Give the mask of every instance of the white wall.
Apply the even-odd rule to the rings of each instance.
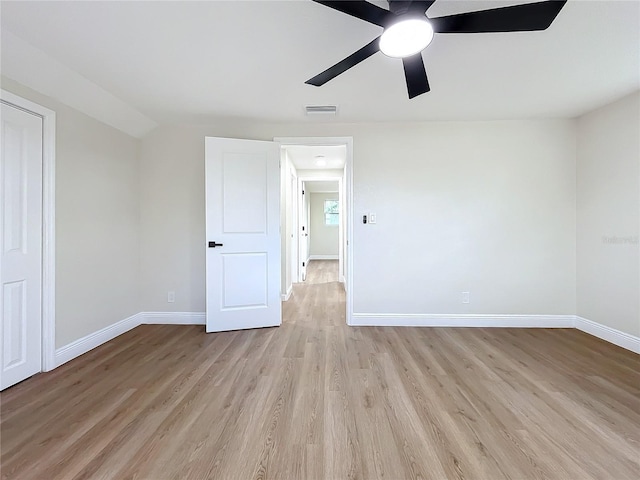
[[[338,260],[339,248],[339,225],[325,225],[324,204],[324,200],[338,200],[338,193],[316,193],[310,192],[310,228],[309,232],[310,238],[310,256],[334,257]]]
[[[577,315],[636,336],[640,336],[640,262],[638,241],[640,217],[640,93],[636,93],[581,117],[578,121],[577,201]]]
[[[377,225],[354,224],[353,237],[353,281],[354,311],[372,313],[442,313],[575,314],[575,122],[571,120],[549,120],[541,121],[461,122],[344,125],[326,124],[246,124],[229,122],[207,126],[162,126],[143,139],[141,151],[141,239],[142,311],[204,311],[204,137],[208,135],[267,140],[280,136],[352,136],[354,140],[354,219],[372,211],[378,214]],[[471,304],[461,305],[459,293],[471,291]],[[176,304],[166,304],[166,291],[176,290]]]
[[[42,105],[56,112],[56,328],[56,348],[61,347],[139,312],[138,286],[139,282],[139,195],[138,140],[62,104],[2,77],[2,88]]]

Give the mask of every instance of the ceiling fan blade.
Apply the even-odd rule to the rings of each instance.
[[[379,36],[371,42],[344,59],[316,76],[306,81],[305,83],[316,86],[320,86],[361,62],[369,57],[379,51]]]
[[[420,15],[424,15],[426,11],[436,0],[388,0],[389,6],[389,10],[393,13],[397,15],[401,15],[405,13]]]
[[[395,19],[395,15],[391,12],[366,1],[339,1],[313,0],[313,1],[368,22],[384,27],[386,26]]]
[[[534,3],[503,7],[487,10],[429,19],[436,33],[474,33],[497,32],[530,31],[544,30],[549,27],[565,4],[567,0],[548,0]]]
[[[424,64],[421,52],[416,54],[402,59],[409,98],[411,99],[426,92],[430,91],[430,89]]]
[[[415,13],[419,13],[424,14],[431,6],[436,0],[415,0],[410,2],[409,11]]]

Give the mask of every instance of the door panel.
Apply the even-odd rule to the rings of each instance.
[[[215,248],[208,247],[206,255],[206,311],[208,332],[274,326],[281,325],[280,280],[281,275],[280,210],[280,147],[277,143],[256,141],[207,137],[205,141],[206,197],[206,225],[207,243],[216,242]]]
[[[267,225],[267,154],[242,154],[225,152],[223,159],[223,178],[222,183],[224,195],[223,204],[223,211],[224,233],[266,233]]]
[[[41,308],[42,216],[42,118],[8,105],[2,104],[2,142],[0,210],[2,230],[1,247],[0,279],[2,286],[0,297],[2,317],[0,350],[1,372],[0,388],[4,389],[41,371]]]
[[[7,369],[16,367],[28,361],[28,354],[26,342],[27,338],[27,333],[26,328],[28,324],[27,318],[26,285],[26,281],[17,281],[3,284],[3,326],[2,330],[3,338],[3,367]]]
[[[224,292],[222,310],[233,308],[267,307],[268,287],[268,268],[267,253],[261,253],[222,254],[223,278]]]
[[[25,236],[25,230],[27,226],[26,212],[27,170],[28,153],[24,152],[25,146],[22,126],[13,124],[8,120],[3,120],[3,198],[4,204],[3,227],[4,238],[3,253],[15,251],[26,253]],[[3,105],[3,117],[6,108],[11,108]]]

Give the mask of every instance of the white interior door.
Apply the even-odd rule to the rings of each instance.
[[[297,176],[292,172],[290,173],[291,211],[292,228],[291,233],[291,278],[293,283],[297,283],[299,280],[299,269],[300,263],[298,259],[298,241],[297,236],[299,220],[298,215],[298,185]]]
[[[306,280],[306,273],[309,256],[309,208],[308,195],[305,191],[305,182],[301,182],[300,209],[299,237],[300,239],[300,281],[302,282]]]
[[[207,250],[206,255],[206,331],[210,332],[276,326],[281,324],[280,280],[281,272],[280,209],[280,145],[272,142],[206,137],[205,142],[206,220]]]
[[[0,279],[2,290],[0,297],[0,309],[2,316],[0,351],[1,370],[0,389],[4,389],[41,371],[42,343],[41,325],[42,263],[42,118],[9,105],[2,104],[1,138],[2,142],[0,169],[1,202],[0,209],[2,232],[0,236],[1,248]]]

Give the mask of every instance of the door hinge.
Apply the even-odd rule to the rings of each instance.
[[[304,189],[303,191],[302,189],[302,195],[306,194],[305,193]]]
[[[302,262],[302,266],[305,267],[305,262]]]

